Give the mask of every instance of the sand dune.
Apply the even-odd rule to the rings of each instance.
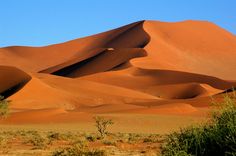
[[[169,97],[176,98],[185,98],[189,98],[197,96],[206,92],[208,92],[208,88],[205,88],[199,85],[202,84],[207,84],[216,89],[218,93],[233,87],[236,85],[236,83],[234,82],[222,80],[215,77],[208,76],[204,75],[190,73],[175,71],[161,70],[141,69],[134,68],[127,70],[113,72],[109,72],[101,74],[101,73],[84,77],[80,79],[84,79],[112,85],[120,86],[131,89],[139,90],[144,92],[148,92],[149,94],[156,95],[157,97],[167,98],[165,95]],[[123,73],[125,72],[129,72],[129,75]],[[161,93],[165,94],[163,97]]]
[[[235,36],[212,23],[204,21],[186,21],[173,23],[154,21],[140,21],[112,30],[98,34],[58,44],[50,45],[43,47],[27,47],[17,46],[0,48],[0,93],[4,95],[10,95],[9,99],[12,100],[11,109],[13,113],[12,117],[4,122],[20,123],[29,122],[68,122],[72,120],[86,120],[86,118],[98,113],[121,113],[156,114],[199,115],[204,114],[203,109],[208,109],[210,96],[218,98],[228,90],[236,87],[236,40]],[[40,114],[45,116],[41,119],[39,118]],[[16,67],[26,72],[25,73],[15,68]],[[31,116],[30,120],[24,116]]]
[[[54,108],[75,111],[75,110],[82,111],[81,107],[90,106],[88,107],[98,106],[104,104],[114,104],[118,105],[131,102],[142,102],[149,101],[157,99],[156,97],[151,95],[140,92],[133,90],[120,87],[112,86],[89,81],[72,79],[56,76],[44,74],[37,74],[32,76],[32,80],[25,85],[18,93],[13,95],[9,98],[12,102],[10,107],[17,111],[21,111],[43,109],[50,109]]]
[[[80,77],[85,75],[89,75],[103,72],[115,69],[115,68],[120,66],[128,62],[130,59],[145,56],[146,54],[145,50],[144,50],[140,48],[132,48],[128,49],[114,49],[110,50],[105,48],[102,52],[101,49],[98,49],[99,53],[96,55],[87,59],[82,61],[76,60],[70,60],[67,62],[51,68],[41,71],[43,73],[51,73],[57,75],[69,77]],[[113,60],[111,61],[106,61],[108,60]]]
[[[0,60],[1,64],[6,64],[12,66],[16,66],[25,69],[26,71],[35,72],[41,71],[57,65],[65,63],[65,62],[75,58],[81,61],[86,59],[92,57],[98,53],[95,49],[100,48],[108,48],[112,47],[119,48],[130,48],[143,47],[148,41],[149,37],[143,29],[142,30],[143,21],[137,22],[117,29],[102,33],[96,35],[74,40],[60,44],[51,45],[43,47],[28,47],[16,46],[10,47],[0,48]],[[130,37],[135,38],[130,41]],[[15,62],[11,61],[14,60]]]
[[[70,104],[75,100],[75,98],[66,92],[52,87],[47,84],[43,83],[42,81],[37,78],[33,77],[30,82],[29,82],[19,91],[15,94],[8,98],[12,101],[12,102],[10,106],[12,109],[19,111],[20,110],[34,110],[38,109],[57,108],[62,108],[66,110],[73,110],[74,106],[74,105]]]
[[[29,75],[18,69],[13,67],[4,66],[0,66],[0,93],[2,96],[7,97],[15,93],[16,92],[28,82],[31,78]]]
[[[152,69],[155,68],[169,70],[174,70],[213,76],[223,79],[232,80],[236,80],[236,74],[231,71],[236,71],[236,64],[234,60],[236,53],[235,49],[236,47],[236,40],[233,35],[223,29],[212,23],[205,21],[186,21],[174,23],[159,22],[153,21],[144,22],[144,29],[150,36],[150,42],[146,45],[144,49],[149,52],[147,57],[144,59],[134,60],[133,63],[137,66],[144,68]],[[158,61],[155,60],[159,57]]]

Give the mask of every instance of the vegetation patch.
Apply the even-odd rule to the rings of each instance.
[[[10,101],[5,99],[4,98],[4,97],[0,95],[0,118],[6,118],[9,114],[9,105]]]
[[[236,100],[235,96],[226,95],[223,102],[214,102],[213,104],[215,108],[211,115],[210,121],[201,125],[195,126],[190,127],[182,129],[178,132],[175,132],[168,135],[162,147],[162,155],[167,156],[177,155],[181,156],[187,155],[204,156],[215,155],[219,155],[236,156],[236,106],[235,102]]]
[[[71,147],[68,147],[55,150],[52,154],[52,156],[104,156],[106,155],[104,150],[100,150],[96,149],[92,150],[87,149],[85,150],[86,149],[81,149],[75,146]]]

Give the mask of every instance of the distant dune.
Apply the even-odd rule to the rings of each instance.
[[[163,114],[196,115],[201,114],[202,109],[208,108],[210,97],[220,98],[222,94],[236,86],[236,39],[234,35],[212,23],[205,21],[190,21],[186,21],[173,23],[154,21],[142,21],[134,23],[112,30],[91,36],[70,41],[63,43],[51,45],[43,47],[27,47],[17,46],[0,48],[0,93],[13,101],[10,106],[13,115],[3,122],[9,123],[40,122],[40,118],[36,117],[42,114],[47,116],[47,119],[43,118],[41,122],[49,122],[51,118],[54,122],[72,122],[77,120],[81,120],[81,112],[84,120],[86,120],[85,114],[90,115],[100,113],[116,113]],[[29,113],[32,118],[28,121],[24,115]]]

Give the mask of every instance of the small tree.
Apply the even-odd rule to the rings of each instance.
[[[9,112],[9,101],[5,99],[4,98],[4,97],[0,95],[0,118],[6,118],[8,116]]]
[[[107,133],[107,128],[110,124],[111,125],[115,123],[110,119],[105,119],[105,118],[100,116],[96,116],[95,118],[94,116],[94,119],[96,123],[97,131],[99,132],[101,139],[102,137],[103,139],[108,132]]]

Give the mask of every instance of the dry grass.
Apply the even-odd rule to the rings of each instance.
[[[98,156],[109,155],[116,154],[114,155],[125,154],[135,154],[144,155],[147,153],[152,153],[153,155],[158,151],[160,143],[161,136],[156,134],[145,134],[123,133],[111,133],[107,135],[104,139],[101,139],[97,133],[91,133],[69,132],[48,131],[26,130],[11,130],[7,131],[1,131],[0,134],[1,138],[0,139],[0,155],[33,155],[52,155],[56,156],[69,155],[91,155]]]

